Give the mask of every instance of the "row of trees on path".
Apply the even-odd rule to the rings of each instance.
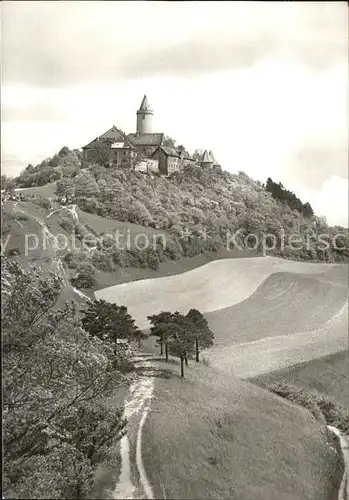
[[[192,308],[185,316],[177,311],[173,313],[166,311],[147,317],[151,324],[150,335],[158,338],[157,342],[160,347],[160,354],[165,356],[166,363],[169,359],[169,354],[173,355],[179,358],[181,363],[181,377],[184,377],[184,365],[188,366],[188,359],[194,359],[199,363],[199,356],[201,351],[212,346],[214,341],[214,334],[210,329],[207,321],[200,311]]]
[[[214,341],[214,334],[210,329],[207,321],[200,311],[192,308],[186,315],[176,312],[163,311],[157,315],[148,316],[151,326],[150,335],[158,338],[157,342],[160,347],[160,354],[165,356],[165,361],[169,362],[169,354],[179,358],[181,362],[181,376],[184,377],[184,365],[188,367],[188,360],[195,358],[196,362],[200,361],[200,352],[212,346]],[[119,345],[123,342],[136,342],[140,348],[142,340],[148,336],[136,326],[135,321],[128,312],[126,307],[100,300],[95,300],[89,304],[82,318],[82,327],[91,335],[97,337],[113,349],[117,361],[119,350]]]

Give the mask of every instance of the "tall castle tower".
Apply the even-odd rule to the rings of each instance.
[[[137,134],[152,133],[152,120],[153,112],[150,107],[148,103],[146,95],[144,95],[141,105],[137,113]]]

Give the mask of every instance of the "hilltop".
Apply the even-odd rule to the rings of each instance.
[[[318,217],[292,193],[275,184],[269,178],[266,186],[242,173],[232,174],[221,169],[210,169],[192,165],[167,177],[95,165],[81,170],[81,152],[63,147],[58,154],[34,167],[30,165],[15,180],[2,179],[7,191],[15,187],[21,189],[17,193],[17,210],[25,213],[27,217],[17,215],[17,221],[7,203],[3,209],[2,236],[15,232],[6,250],[23,256],[22,244],[17,244],[21,231],[32,232],[32,219],[38,216],[40,206],[40,216],[53,234],[63,234],[68,237],[74,232],[82,243],[61,253],[65,268],[79,270],[88,278],[75,283],[80,289],[97,289],[127,281],[167,275],[188,270],[218,258],[241,257],[267,254],[289,259],[316,262],[344,262],[348,260],[349,246],[348,230],[340,227],[329,227],[323,219]],[[109,245],[99,245],[100,238],[109,239]],[[115,232],[119,233],[119,241],[115,242]]]

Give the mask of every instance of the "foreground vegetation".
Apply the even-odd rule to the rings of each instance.
[[[4,465],[3,494],[7,498],[87,498],[93,489],[96,469],[100,463],[114,463],[116,458],[109,455],[109,447],[125,433],[126,421],[123,417],[123,408],[110,408],[105,403],[107,397],[128,386],[130,382],[131,358],[136,349],[130,337],[128,344],[118,345],[110,339],[101,339],[82,328],[79,311],[74,303],[66,304],[62,310],[55,307],[62,290],[62,281],[53,273],[48,277],[35,267],[22,270],[17,263],[4,260],[2,264],[2,303],[3,415]]]
[[[35,265],[22,270],[18,263],[5,258],[2,262],[2,297],[3,371],[4,379],[3,398],[4,462],[4,492],[6,498],[71,498],[80,499],[89,497],[96,486],[96,471],[101,466],[117,469],[118,458],[110,450],[125,433],[127,422],[123,415],[123,407],[113,407],[106,401],[118,393],[124,394],[134,376],[133,358],[145,335],[136,326],[126,307],[95,300],[79,308],[75,302],[67,303],[61,308],[57,307],[63,288],[62,279],[52,272],[46,273]],[[213,344],[213,336],[202,313],[192,309],[186,316],[168,312],[152,317],[153,327],[152,333],[170,353],[178,356],[183,364],[193,357],[199,362],[199,351]]]

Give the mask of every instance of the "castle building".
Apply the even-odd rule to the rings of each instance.
[[[84,168],[93,163],[99,163],[109,167],[135,169],[133,170],[151,173],[157,172],[162,175],[168,176],[177,171],[181,171],[186,165],[196,163],[196,160],[184,151],[171,148],[164,145],[164,133],[153,132],[153,117],[154,113],[149,104],[145,94],[139,108],[136,113],[136,133],[125,134],[122,130],[113,125],[113,127],[83,147],[82,167]],[[201,164],[212,166],[216,163],[212,153],[205,151]]]

